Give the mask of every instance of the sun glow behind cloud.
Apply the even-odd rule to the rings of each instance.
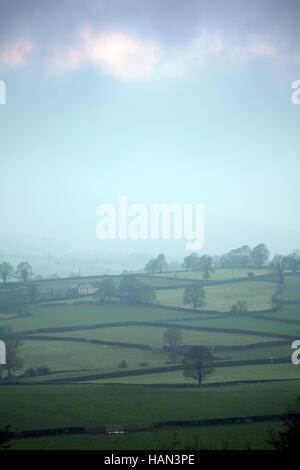
[[[28,40],[24,40],[22,41],[13,42],[9,43],[6,43],[0,47],[0,63],[10,66],[16,66],[25,65],[29,59],[28,56],[34,50],[34,45],[32,41]]]
[[[0,48],[0,65],[6,67],[12,67],[30,64],[34,56],[36,63],[50,75],[57,75],[69,73],[89,65],[93,66],[101,72],[122,80],[142,80],[187,77],[196,74],[202,69],[211,65],[224,66],[235,66],[239,64],[252,63],[257,60],[274,61],[284,64],[289,63],[296,63],[300,61],[300,55],[294,52],[292,56],[270,39],[262,37],[253,39],[245,39],[233,38],[223,32],[214,31],[203,28],[200,33],[191,40],[174,45],[166,44],[162,41],[145,38],[113,29],[98,32],[92,29],[90,25],[85,25],[75,33],[73,41],[53,43],[53,40],[46,44],[35,44],[34,40],[27,39],[3,44]],[[37,52],[35,58],[33,52]]]
[[[139,38],[117,31],[109,31],[98,33],[93,33],[90,27],[86,26],[80,30],[77,40],[72,44],[53,47],[48,62],[48,68],[52,73],[65,72],[80,68],[87,64],[91,64],[102,71],[120,79],[148,79],[171,78],[189,75],[211,63],[222,65],[227,63],[248,62],[258,59],[273,60],[280,60],[283,56],[277,47],[266,41],[250,41],[240,45],[215,32],[205,30],[191,41],[185,44],[173,46],[168,46],[160,42]]]

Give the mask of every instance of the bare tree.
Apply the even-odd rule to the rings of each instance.
[[[29,280],[33,274],[31,265],[27,262],[22,262],[18,264],[18,265],[15,272],[15,276],[22,281],[25,282]]]
[[[186,305],[193,305],[194,310],[204,305],[205,305],[204,299],[205,297],[205,293],[203,287],[199,284],[195,284],[185,288],[183,298],[183,303]]]
[[[7,280],[11,277],[12,277],[14,271],[14,267],[9,263],[8,262],[4,262],[0,264],[0,277],[1,277],[3,282],[7,282]]]
[[[230,310],[230,314],[231,313],[238,315],[247,313],[248,309],[248,306],[246,301],[239,301],[235,304],[233,304]]]
[[[13,372],[17,372],[23,368],[24,361],[19,354],[20,352],[20,348],[23,343],[17,336],[10,335],[3,338],[6,346],[6,366],[8,377],[11,377]]]
[[[172,327],[174,328],[169,328],[165,330],[163,337],[163,342],[169,346],[169,357],[172,362],[176,362],[176,358],[177,359],[179,354],[178,347],[182,342],[182,333],[180,329],[176,328]]]
[[[115,296],[116,295],[114,283],[112,278],[107,278],[97,284],[98,289],[97,293],[97,297],[99,298],[101,303],[107,302],[111,302],[112,300]]]
[[[183,373],[185,377],[191,377],[197,380],[199,386],[200,386],[204,377],[214,371],[213,362],[213,357],[208,348],[204,346],[195,346],[188,350],[185,354],[183,360]]]

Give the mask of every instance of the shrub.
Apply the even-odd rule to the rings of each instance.
[[[50,373],[50,369],[49,368],[45,366],[42,366],[38,368],[37,371],[37,375],[48,375]]]
[[[127,368],[128,366],[127,362],[126,360],[122,360],[118,365],[119,368]]]
[[[38,369],[30,368],[26,370],[25,369],[24,376],[28,377],[32,377],[44,375],[48,375],[50,373],[50,369],[49,368],[45,366],[40,366],[42,367],[36,368]]]
[[[32,368],[28,368],[30,369],[26,369],[24,373],[24,376],[29,377],[33,377],[38,375],[36,370]]]

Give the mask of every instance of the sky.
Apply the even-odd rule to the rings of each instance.
[[[181,258],[185,253],[185,240],[99,240],[96,235],[97,207],[104,203],[117,205],[119,196],[126,196],[129,204],[205,204],[203,254],[220,254],[238,246],[266,243],[272,253],[288,253],[300,247],[300,227],[298,204],[300,197],[299,174],[299,141],[300,107],[292,102],[292,81],[300,80],[299,1],[233,0],[222,1],[132,0],[54,0],[50,2],[32,1],[0,0],[0,79],[6,85],[6,104],[0,104],[0,210],[1,215],[0,254],[63,255],[73,253],[84,256],[106,256],[111,253],[156,255],[162,251],[167,255]]]

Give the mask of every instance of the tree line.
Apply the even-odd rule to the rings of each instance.
[[[294,273],[300,268],[300,255],[297,250],[285,256],[276,254],[270,262],[270,254],[269,250],[265,244],[261,243],[252,249],[247,245],[232,250],[220,256],[218,255],[212,256],[205,254],[201,256],[197,253],[192,253],[184,257],[182,264],[178,263],[175,270],[198,271],[202,273],[203,279],[207,281],[215,270],[225,268],[237,269],[241,268],[248,269],[259,269],[264,267],[277,270],[281,283],[283,276],[283,271],[288,270]],[[160,253],[157,257],[150,260],[145,266],[144,271],[152,274],[170,271],[171,265],[169,266],[163,253]]]
[[[123,275],[118,283],[113,278],[109,277],[100,282],[93,283],[96,288],[97,286],[97,291],[96,296],[101,303],[106,303],[116,301],[116,300],[124,304],[131,304],[131,305],[147,303],[154,301],[157,296],[153,287],[147,284],[133,275],[129,274],[127,275]]]
[[[0,276],[2,280],[4,283],[12,279],[18,279],[19,281],[26,282],[31,279],[31,278],[33,274],[31,265],[27,262],[22,262],[20,263],[15,267],[8,262],[2,262],[0,265]]]

